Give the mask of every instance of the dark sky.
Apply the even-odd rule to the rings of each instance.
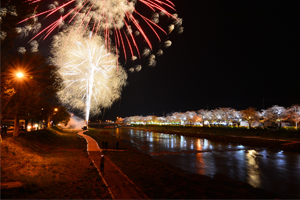
[[[176,6],[179,17],[183,18],[183,25],[185,30],[182,35],[171,36],[172,46],[164,51],[164,55],[157,59],[157,64],[154,68],[145,66],[139,73],[129,73],[128,84],[123,90],[121,99],[115,103],[110,109],[106,109],[104,116],[98,116],[98,119],[114,119],[118,116],[125,117],[136,115],[155,115],[160,116],[172,112],[196,111],[203,108],[213,109],[219,107],[231,107],[238,110],[245,109],[251,106],[260,109],[276,105],[289,106],[300,102],[299,79],[300,70],[299,53],[299,14],[296,3],[292,1],[271,1],[253,0],[249,1],[231,0],[173,0]]]
[[[300,72],[299,11],[296,1],[244,0],[171,0],[176,6],[179,17],[183,19],[184,32],[180,35],[173,33],[169,36],[173,46],[164,50],[164,55],[157,58],[157,63],[155,67],[149,67],[144,64],[141,72],[128,73],[128,83],[122,92],[121,99],[114,103],[112,107],[105,110],[104,115],[99,115],[96,119],[108,119],[115,120],[117,116],[124,117],[139,115],[145,116],[150,115],[162,116],[167,113],[176,112],[196,111],[200,109],[214,109],[220,107],[230,107],[240,110],[250,107],[254,107],[258,109],[267,108],[273,105],[289,106],[300,103],[299,76]],[[39,42],[41,46],[47,46],[48,38],[44,43],[40,38]],[[123,66],[127,70],[132,67],[130,62]],[[147,11],[137,7],[139,12],[147,15]],[[49,48],[45,48],[43,53],[47,54]],[[152,40],[155,47],[158,41]]]

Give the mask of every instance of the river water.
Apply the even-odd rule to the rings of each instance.
[[[129,129],[111,129],[111,134],[136,147],[145,153],[152,155],[154,158],[168,163],[184,170],[188,173],[195,173],[212,177],[216,174],[222,174],[236,180],[248,183],[254,187],[261,188],[279,195],[283,198],[300,198],[300,153],[285,152],[278,150],[270,150],[263,148],[257,148],[235,144],[216,142],[209,141],[211,140],[179,135]]]

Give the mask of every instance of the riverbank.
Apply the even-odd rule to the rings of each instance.
[[[193,127],[185,126],[187,127],[179,126],[160,126],[150,125],[144,126],[124,127],[129,128],[140,130],[150,131],[181,135],[208,139],[212,141],[221,142],[225,142],[239,144],[246,146],[262,147],[271,149],[275,149],[293,152],[300,152],[300,131],[292,131],[281,129],[247,129],[243,128],[239,129],[235,128],[205,127]]]
[[[11,188],[1,188],[1,197],[7,199],[43,199],[47,198],[56,199],[83,199],[110,198],[109,193],[106,187],[96,169],[86,153],[86,141],[77,137],[77,133],[44,130],[21,134],[18,138],[6,138],[1,144],[1,182],[10,183]],[[191,174],[167,164],[159,161],[150,156],[143,153],[124,142],[119,138],[112,136],[109,131],[102,131],[91,129],[86,133],[98,141],[101,148],[103,140],[108,142],[108,150],[104,153],[151,199],[271,199],[280,198],[279,196],[253,187],[245,183],[233,180],[221,175],[217,175],[212,178],[206,176]],[[119,148],[125,151],[113,151],[117,140],[119,143]],[[1,184],[1,186],[7,186],[7,184]]]
[[[99,145],[104,141],[108,141],[108,149],[105,153],[121,170],[124,173],[151,199],[238,199],[269,199],[280,198],[280,197],[260,189],[252,187],[249,184],[236,181],[221,175],[217,175],[212,178],[201,175],[187,173],[170,165],[153,158],[152,156],[145,154],[136,149],[129,144],[125,143],[119,138],[110,135],[109,129],[105,130],[100,130],[90,129],[86,134],[92,137],[97,141]],[[113,151],[114,145],[117,141],[120,143],[119,147],[127,151]]]
[[[5,137],[1,144],[1,198],[6,199],[93,199],[100,198],[100,199],[111,198],[108,190],[86,152],[86,141],[77,137],[77,132],[65,132],[50,130],[39,130],[20,134],[18,138],[9,137]]]

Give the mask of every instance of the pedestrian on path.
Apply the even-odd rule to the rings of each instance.
[[[108,142],[106,140],[105,145],[106,150],[108,147]]]
[[[104,155],[101,155],[100,162],[100,171],[104,171],[104,162],[105,158],[104,160]]]
[[[7,126],[5,126],[3,127],[4,135],[5,136],[7,136]]]
[[[1,137],[5,136],[4,135],[4,126],[2,126],[1,129]]]
[[[116,145],[116,149],[118,149],[119,143],[117,140]]]

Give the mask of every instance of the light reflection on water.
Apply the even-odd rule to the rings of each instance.
[[[255,187],[260,187],[260,174],[259,169],[258,162],[256,161],[258,154],[255,150],[248,150],[248,153],[246,154],[247,160],[247,166],[248,180],[247,182],[251,185]]]
[[[153,155],[155,158],[171,164],[184,170],[190,173],[196,173],[213,177],[216,174],[222,174],[239,181],[246,182],[255,187],[259,187],[278,194],[284,198],[295,197],[300,198],[300,153],[289,153],[281,151],[270,151],[266,149],[246,147],[242,145],[217,142],[212,142],[206,139],[182,136],[173,134],[157,133],[147,131],[122,129],[115,129],[112,133],[124,140],[129,141],[143,152]]]

